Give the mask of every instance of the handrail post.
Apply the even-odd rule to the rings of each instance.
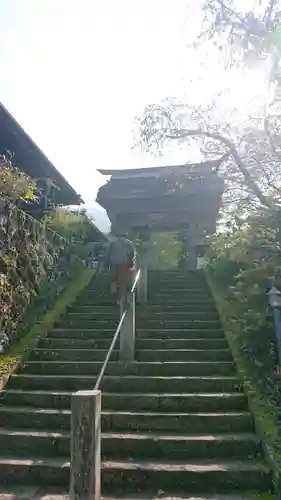
[[[122,316],[123,311],[127,308],[127,312],[124,319],[121,329],[120,334],[120,361],[134,361],[135,357],[135,291],[130,291],[126,296],[126,303],[124,303],[124,300],[121,300],[121,307],[120,311]]]
[[[71,414],[71,459],[70,482],[70,492],[69,496],[70,500],[100,500],[101,496],[101,391],[97,390],[79,391],[72,395]]]
[[[148,276],[147,267],[142,267],[141,269],[141,273],[138,286],[138,301],[141,303],[146,303],[147,301]]]

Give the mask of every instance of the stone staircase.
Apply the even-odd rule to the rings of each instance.
[[[118,364],[118,350],[114,351],[102,384],[102,456],[103,460],[102,487],[104,494],[119,495],[133,494],[150,498],[158,494],[184,495],[237,493],[268,492],[271,487],[271,476],[261,456],[261,444],[254,433],[253,422],[237,378],[229,349],[215,308],[203,275],[199,272],[185,274],[151,271],[149,278],[150,299],[147,306],[137,306],[137,325],[136,362],[128,365]],[[21,370],[11,377],[6,389],[1,393],[0,422],[0,484],[30,484],[60,486],[67,490],[69,481],[70,407],[71,393],[79,389],[92,389],[118,322],[118,308],[109,300],[107,280],[101,274],[81,295],[52,331],[41,341]]]

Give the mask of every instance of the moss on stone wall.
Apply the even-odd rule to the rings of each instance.
[[[72,279],[54,304],[51,310],[46,311],[39,319],[18,342],[12,345],[8,353],[0,355],[0,389],[2,389],[10,375],[16,371],[19,365],[36,345],[38,341],[42,336],[46,335],[53,326],[59,317],[63,315],[70,304],[74,302],[76,298],[87,285],[94,276],[95,270],[90,269],[86,269]]]
[[[248,399],[249,408],[254,418],[256,431],[261,440],[266,458],[273,472],[274,487],[277,498],[281,498],[281,430],[279,420],[280,409],[271,394],[266,390],[264,385],[257,375],[245,352],[245,338],[242,325],[244,323],[239,323],[239,303],[235,305],[233,301],[229,302],[227,289],[214,279],[207,269],[206,276],[217,307],[224,330],[236,364],[238,375],[244,388],[245,393]]]

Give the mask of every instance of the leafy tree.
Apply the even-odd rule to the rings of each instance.
[[[28,203],[36,201],[36,182],[11,164],[11,160],[2,155],[0,159],[0,353],[4,351],[13,340],[18,337],[23,327],[22,322],[29,310],[29,306],[33,303],[43,289],[41,305],[45,311],[47,301],[58,293],[62,284],[62,280],[76,268],[72,261],[70,265],[67,253],[70,247],[64,238],[53,232],[48,230],[45,225],[40,223],[18,208],[22,202]]]
[[[54,209],[51,213],[44,217],[44,222],[49,228],[58,233],[62,236],[67,239],[71,239],[77,241],[85,241],[88,237],[91,224],[84,210],[74,209],[73,211],[65,208],[59,207]]]
[[[247,123],[241,124],[233,120],[233,112],[229,106],[224,115],[217,112],[220,104],[219,100],[207,109],[199,106],[195,107],[191,104],[168,99],[161,103],[147,106],[143,115],[138,119],[139,143],[143,149],[162,154],[168,144],[174,141],[176,148],[185,148],[187,157],[195,148],[198,152],[198,160],[218,160],[220,166],[219,170],[226,182],[226,205],[236,206],[242,203],[243,209],[246,202],[254,207],[258,204],[269,207],[275,202],[279,204],[281,200],[281,190],[280,161],[273,150],[264,127],[260,125],[256,126],[255,121],[249,118]]]
[[[281,255],[280,208],[272,209],[261,209],[254,215],[248,217],[247,221],[235,225],[224,232],[213,236],[209,253],[210,262],[209,268],[212,275],[227,291],[228,300],[238,314],[234,320],[241,326],[239,341],[249,361],[258,373],[258,377],[275,397],[279,397],[276,381],[276,367],[278,362],[274,329],[267,313],[267,303],[266,294],[270,287],[274,284],[280,287],[281,283]]]
[[[136,122],[137,144],[150,153],[163,155],[170,149],[183,152],[188,163],[204,160],[218,160],[218,170],[226,184],[223,202],[222,218],[225,228],[212,237],[210,252],[210,269],[219,282],[227,286],[229,303],[238,304],[237,317],[233,319],[242,326],[239,341],[246,355],[266,385],[271,387],[270,392],[279,397],[275,371],[277,360],[274,333],[266,308],[266,292],[272,284],[281,285],[281,98],[281,29],[281,2],[277,0],[264,0],[249,2],[234,0],[202,0],[203,26],[190,50],[198,49],[198,59],[203,49],[207,51],[212,49],[216,60],[229,74],[229,86],[217,89],[206,98],[202,95],[198,96],[198,79],[191,74],[184,98],[169,98],[149,104]],[[253,75],[253,83],[249,100],[245,109],[245,99],[235,104],[232,98],[236,91],[235,75]],[[214,69],[201,59],[201,78],[208,87],[208,76]],[[255,79],[258,73],[263,76],[265,91],[260,93],[256,90]],[[268,86],[274,90],[271,97]]]
[[[101,252],[101,244],[93,242],[93,234],[94,227],[85,210],[79,209],[70,210],[62,207],[58,207],[45,217],[43,221],[50,228],[68,241],[69,248],[69,252],[79,256],[83,260],[92,260],[94,256]]]
[[[264,74],[265,81],[275,82],[275,93],[271,102],[268,101],[268,92],[259,93],[253,86],[251,98],[246,111],[243,110],[244,103],[240,105],[232,104],[232,97],[236,90],[234,85],[227,88],[220,89],[206,99],[202,96],[195,98],[198,80],[193,81],[189,88],[188,99],[168,98],[160,102],[148,105],[141,116],[137,118],[137,142],[144,150],[162,155],[170,148],[186,151],[186,158],[193,157],[195,151],[198,161],[215,158],[220,164],[219,171],[226,181],[226,187],[224,199],[224,216],[251,211],[260,206],[273,207],[281,203],[280,193],[281,181],[280,167],[281,157],[281,108],[279,90],[281,80],[279,68],[281,45],[281,30],[279,26],[281,19],[280,0],[262,0],[245,9],[238,0],[204,0],[202,4],[203,26],[193,45],[193,49],[204,45],[207,52],[213,46],[216,50],[215,55],[228,69],[229,74],[234,77],[252,73],[254,79],[257,74],[257,61],[266,70]],[[203,67],[207,64],[201,59],[202,71],[201,77],[208,87],[208,71],[204,74]],[[251,65],[249,61],[255,61],[255,66]],[[215,68],[209,68],[211,73]]]
[[[256,65],[263,67],[269,82],[275,86],[272,100],[268,104],[264,118],[264,126],[268,141],[274,154],[280,162],[281,156],[280,128],[281,112],[280,104],[281,92],[281,74],[280,70],[281,44],[281,0],[260,0],[259,2],[241,3],[236,0],[204,0],[203,7],[205,13],[202,31],[197,40],[197,44],[205,41],[214,43],[223,55],[226,66],[232,66],[250,68]]]
[[[206,40],[211,41],[224,53],[227,65],[251,65],[264,60],[270,57],[271,63],[271,77],[275,78],[275,70],[277,69],[280,57],[281,41],[281,32],[280,28],[281,16],[281,4],[280,0],[264,0],[248,2],[240,2],[236,0],[204,0],[202,7],[205,15],[202,30],[197,41],[200,42]]]

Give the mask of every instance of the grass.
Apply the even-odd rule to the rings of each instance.
[[[254,418],[256,431],[261,440],[265,456],[273,472],[273,481],[275,493],[278,499],[281,497],[281,439],[280,430],[278,422],[278,408],[269,400],[269,396],[264,390],[260,382],[252,371],[243,350],[242,345],[243,331],[239,321],[239,312],[231,302],[231,305],[227,297],[227,293],[211,276],[207,271],[206,276],[217,307],[224,330],[236,364],[238,374],[245,393],[248,399],[249,408]],[[264,495],[256,495],[252,498],[263,499]],[[269,494],[265,499],[272,498]]]
[[[68,306],[75,301],[76,298],[79,294],[88,284],[95,274],[95,270],[87,269],[71,280],[69,284],[64,290],[61,295],[57,300],[51,310],[45,312],[40,321],[35,323],[23,338],[22,338],[12,346],[7,354],[0,355],[0,390],[2,390],[10,375],[16,371],[19,365],[36,345],[39,339],[45,335],[54,325],[58,318],[64,314]]]
[[[245,498],[248,500],[273,500],[274,497],[273,496],[271,493],[258,493],[250,495],[249,495]]]

